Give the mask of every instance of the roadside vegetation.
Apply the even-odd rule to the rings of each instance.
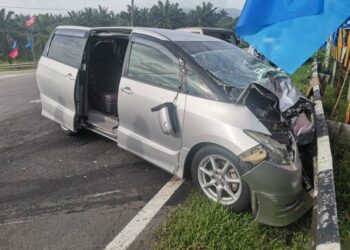
[[[156,249],[260,249],[264,250],[279,249],[310,249],[312,242],[311,234],[312,212],[309,212],[292,225],[285,227],[272,227],[256,223],[250,211],[249,212],[238,214],[234,214],[229,210],[208,200],[197,191],[193,191],[184,204],[168,217],[167,221],[161,226],[155,234],[155,245]],[[332,145],[335,169],[335,178],[339,221],[342,249],[350,249],[350,169],[348,166],[350,162],[350,137],[336,144]],[[309,80],[312,74],[311,60],[301,67],[292,76],[293,83],[305,94],[308,88]],[[335,87],[328,86],[324,96],[324,107],[328,117],[336,100]],[[338,112],[339,116],[346,113],[343,111],[344,103],[341,103]]]
[[[65,15],[41,14],[36,17],[36,21],[32,28],[28,29],[24,22],[29,19],[30,15],[17,14],[10,10],[0,9],[0,62],[8,62],[8,55],[14,41],[18,42],[20,53],[18,61],[20,62],[32,60],[30,51],[24,48],[26,41],[28,32],[33,33],[34,43],[34,49],[37,59],[40,56],[50,35],[57,25],[77,25],[90,27],[111,26],[130,26],[131,7],[129,4],[126,11],[116,12],[101,6],[97,8],[85,8],[79,11],[70,11]],[[233,29],[237,20],[232,18],[226,10],[221,10],[215,7],[212,3],[203,1],[201,5],[196,6],[191,10],[185,10],[180,7],[178,3],[167,0],[161,1],[149,8],[134,7],[134,26],[151,27],[155,27],[173,29],[189,26],[217,27]]]
[[[194,191],[180,208],[168,218],[166,224],[161,227],[156,234],[156,249],[264,249],[268,250],[275,249],[309,249],[311,243],[310,239],[311,214],[309,213],[296,223],[290,226],[281,228],[268,226],[256,223],[250,212],[235,214],[229,210],[215,203],[210,201],[196,191]]]
[[[349,84],[347,84],[343,91],[343,92],[338,105],[332,117],[332,111],[334,107],[337,97],[337,88],[334,86],[328,85],[325,91],[323,96],[324,110],[326,115],[328,119],[333,120],[339,122],[344,122],[348,103],[347,102],[347,96]]]
[[[291,77],[293,83],[304,95],[306,94],[309,87],[309,82],[312,75],[312,61],[309,61],[307,62],[299,68],[297,70]]]
[[[332,145],[333,154],[335,163],[335,177],[336,193],[338,213],[341,241],[342,245],[342,249],[350,249],[350,180],[350,170],[349,166],[350,160],[350,138],[345,138],[339,143]]]

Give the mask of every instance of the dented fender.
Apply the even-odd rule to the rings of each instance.
[[[258,206],[257,213],[255,220],[260,223],[276,226],[285,226],[292,223],[306,213],[313,206],[313,199],[306,190],[302,187],[302,165],[297,153],[295,159],[296,160],[288,165],[278,165],[268,160],[263,161],[241,177],[248,184],[253,192],[256,196]]]

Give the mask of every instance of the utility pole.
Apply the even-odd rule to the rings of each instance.
[[[134,0],[131,0],[131,21],[130,24],[131,22],[131,26],[134,26]]]

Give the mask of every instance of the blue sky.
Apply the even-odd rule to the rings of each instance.
[[[31,14],[44,13],[48,12],[55,13],[60,13],[64,14],[68,10],[76,10],[81,9],[85,7],[96,7],[99,5],[106,7],[109,7],[110,10],[117,11],[124,10],[127,4],[130,4],[131,0],[0,0],[0,8],[9,6],[20,7],[25,7],[23,8],[10,8],[18,12],[16,13]],[[242,9],[245,0],[210,0],[214,5],[220,8],[235,8]],[[202,1],[210,1],[208,0],[169,0],[172,2],[178,2],[182,8],[192,8],[197,5],[201,5]],[[157,0],[135,0],[135,5],[142,7],[147,7],[151,6],[157,2]],[[35,8],[52,9],[48,10],[30,9],[28,8]]]

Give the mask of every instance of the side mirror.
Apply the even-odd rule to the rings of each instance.
[[[155,107],[150,110],[153,112],[158,112],[158,120],[163,133],[169,135],[175,135],[178,131],[178,124],[177,120],[176,107],[174,103],[167,102]]]

